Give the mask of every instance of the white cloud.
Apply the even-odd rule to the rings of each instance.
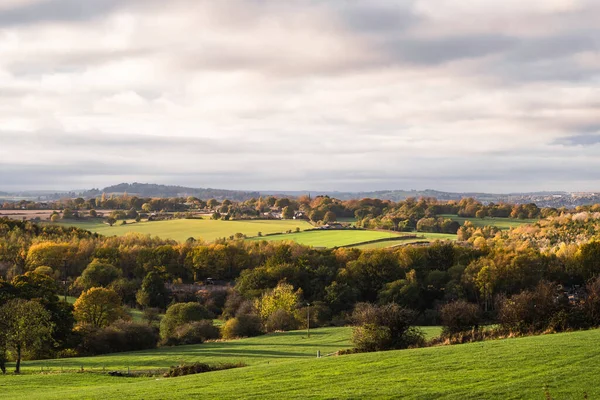
[[[293,2],[178,0],[172,2],[92,0],[83,9],[73,0],[2,1],[0,32],[0,188],[98,186],[129,180],[244,189],[335,189],[432,188],[452,190],[591,189],[600,183],[594,173],[596,148],[581,147],[581,143],[596,143],[581,136],[598,134],[597,116],[600,110],[599,29],[592,16],[600,10],[596,2],[582,0],[488,1],[472,2],[453,0],[390,2],[305,1]]]

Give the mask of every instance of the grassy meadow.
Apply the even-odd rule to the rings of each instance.
[[[317,349],[323,354],[347,347],[350,328],[322,328],[313,330],[310,338],[300,331],[267,335],[255,338],[93,357],[29,362],[24,363],[25,374],[0,376],[0,391],[5,399],[92,399],[115,398],[125,399],[206,398],[393,398],[404,397],[426,399],[495,399],[546,398],[546,392],[555,399],[600,398],[600,349],[596,344],[600,339],[600,330],[595,330],[418,349],[316,358]],[[245,362],[248,367],[175,378],[149,377],[111,377],[100,370],[122,370],[128,366],[133,370],[162,368],[183,362]],[[80,369],[82,364],[84,372],[59,372],[60,368],[67,370]],[[40,374],[42,366],[48,371]]]
[[[78,222],[60,222],[59,224],[67,226],[73,226],[108,236],[120,236],[132,232],[151,235],[183,242],[190,237],[212,241],[219,238],[228,237],[238,232],[247,235],[250,240],[284,241],[292,241],[309,246],[330,248],[335,247],[350,246],[356,244],[358,248],[366,249],[385,248],[405,244],[437,240],[456,240],[456,235],[431,233],[416,233],[419,237],[403,240],[397,238],[407,235],[414,235],[415,233],[366,230],[306,230],[315,228],[311,224],[303,220],[267,220],[229,221],[206,219],[175,219],[177,220],[142,222],[130,222],[125,225],[116,224],[112,227],[99,220]],[[391,240],[366,244],[360,243],[384,239]],[[301,232],[295,232],[296,228],[300,228]],[[263,237],[257,237],[259,231]],[[292,230],[292,233],[282,233]]]
[[[289,230],[294,231],[297,227],[301,230],[310,229],[314,227],[304,220],[260,220],[238,221],[229,221],[206,219],[176,219],[174,220],[131,223],[121,226],[119,222],[112,227],[100,221],[70,222],[60,222],[64,225],[74,226],[107,236],[120,236],[130,232],[142,233],[182,242],[191,237],[208,241],[213,241],[219,238],[228,237],[236,233],[240,233],[250,236],[255,236],[260,232],[264,234],[285,232]]]
[[[252,240],[283,241],[285,240],[294,241],[303,245],[319,247],[335,247],[348,246],[357,243],[374,240],[396,238],[404,235],[385,231],[353,230],[349,230],[318,230],[286,234],[274,235],[265,237],[248,239]],[[397,240],[391,240],[396,243],[401,243]]]

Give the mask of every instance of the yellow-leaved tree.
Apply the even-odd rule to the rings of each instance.
[[[263,294],[260,298],[255,301],[255,305],[259,315],[263,320],[267,320],[272,314],[279,310],[285,311],[292,314],[297,307],[301,297],[302,291],[299,289],[295,291],[292,285],[287,283],[279,283],[275,288]]]
[[[106,326],[119,319],[128,318],[121,305],[121,300],[116,292],[110,289],[99,287],[95,287],[84,291],[74,304],[74,315],[79,324],[88,324],[97,328],[101,328]]]

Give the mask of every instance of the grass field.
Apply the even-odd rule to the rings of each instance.
[[[405,245],[406,244],[429,242],[437,240],[449,240],[453,241],[457,240],[457,235],[452,234],[434,233],[415,232],[411,233],[406,233],[404,234],[416,235],[419,237],[403,240],[390,240],[353,246],[353,247],[358,248],[364,250],[386,248]]]
[[[319,230],[279,235],[275,235],[259,238],[253,238],[248,240],[256,240],[279,241],[287,240],[294,241],[303,245],[319,247],[335,247],[346,246],[371,240],[384,239],[403,236],[395,233],[378,231],[354,230]]]
[[[264,234],[284,232],[298,228],[304,230],[314,228],[308,222],[301,220],[263,220],[241,221],[228,221],[204,219],[178,219],[176,220],[130,223],[126,225],[118,225],[110,226],[99,221],[83,222],[61,222],[62,225],[74,226],[108,236],[120,236],[130,232],[136,232],[178,241],[182,242],[191,237],[212,241],[219,238],[228,237],[238,232],[250,236],[256,236],[260,231]]]
[[[462,226],[466,221],[470,221],[473,225],[477,227],[490,226],[495,226],[502,230],[506,230],[523,225],[539,222],[535,219],[523,219],[501,218],[494,218],[490,217],[480,218],[470,218],[460,217],[456,215],[444,214],[446,215],[439,215],[442,217],[449,218],[460,223]]]
[[[348,346],[349,328],[324,328],[313,331],[310,339],[302,332],[289,332],[236,341],[197,345],[79,359],[27,362],[24,366],[26,373],[20,376],[0,376],[0,392],[4,399],[96,399],[113,398],[126,399],[255,398],[351,398],[488,399],[544,399],[546,388],[553,399],[568,399],[600,398],[600,348],[596,345],[600,339],[599,330],[491,341],[461,345],[351,355],[316,359],[316,349],[324,353]],[[119,378],[100,373],[34,373],[44,366],[78,368],[83,364],[87,367],[121,369],[126,365],[140,369],[149,369],[172,365],[183,361],[226,362],[245,361],[248,367],[177,378]]]

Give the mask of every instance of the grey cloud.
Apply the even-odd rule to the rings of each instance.
[[[371,1],[362,3],[360,2],[345,2],[341,3],[331,2],[329,4],[342,23],[350,30],[365,33],[380,33],[401,32],[417,24],[422,18],[412,11],[412,1],[407,0],[402,2],[393,2]]]
[[[14,26],[47,22],[75,22],[91,20],[102,16],[115,10],[127,2],[124,0],[42,0],[34,3],[15,7],[4,10],[0,13],[0,26]]]
[[[600,127],[597,131],[599,133],[585,134],[580,134],[564,137],[554,142],[554,144],[566,145],[571,146],[588,146],[593,145],[600,144]]]
[[[416,39],[396,38],[386,39],[383,45],[385,52],[390,56],[392,60],[399,60],[405,62],[421,64],[438,64],[446,62],[468,58],[474,58],[483,57],[492,54],[501,52],[513,46],[516,42],[515,38],[502,35],[482,35],[478,36],[460,36],[432,39]]]

